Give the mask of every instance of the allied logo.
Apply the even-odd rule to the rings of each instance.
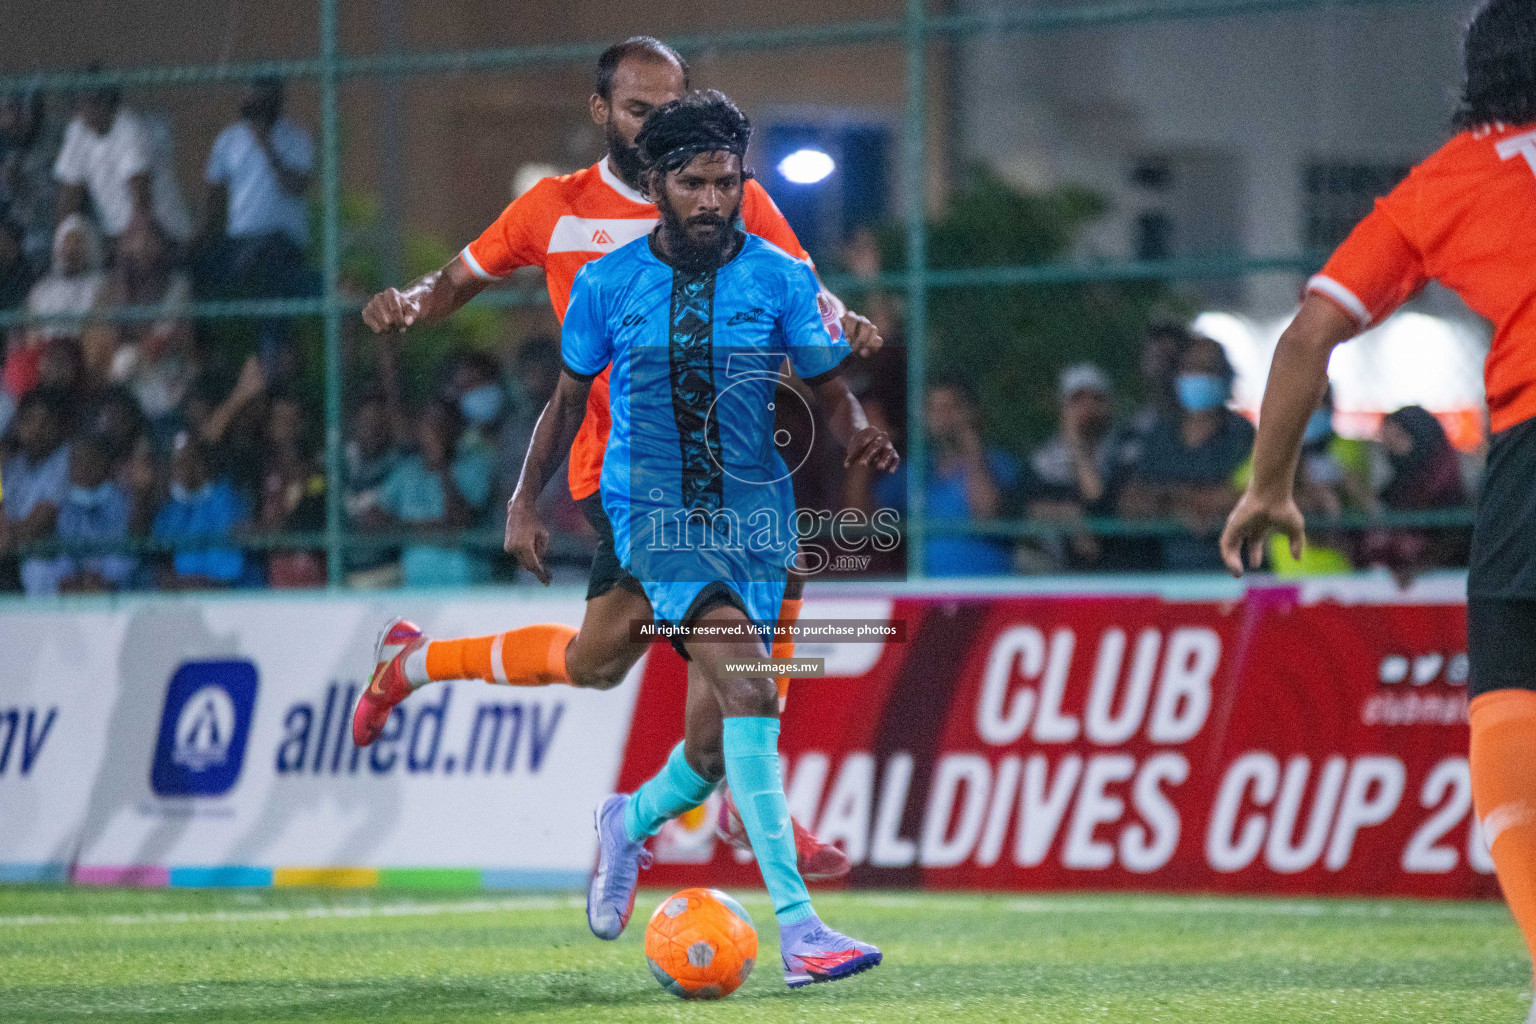
[[[150,780],[152,792],[160,796],[219,796],[231,790],[240,775],[256,697],[257,677],[255,666],[247,660],[186,662],[177,669],[168,686]]]
[[[600,245],[613,245],[614,241],[610,234],[604,228],[598,228],[594,233],[592,237],[593,244]]]

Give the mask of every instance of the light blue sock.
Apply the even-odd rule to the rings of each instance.
[[[684,743],[679,743],[674,748],[662,769],[638,788],[626,805],[624,819],[625,832],[631,842],[638,842],[657,833],[665,822],[703,803],[718,783],[706,780],[689,766],[684,755]]]
[[[813,915],[809,894],[798,871],[791,820],[783,788],[777,745],[780,726],[776,718],[739,716],[723,719],[723,742],[726,776],[781,926],[802,921]]]

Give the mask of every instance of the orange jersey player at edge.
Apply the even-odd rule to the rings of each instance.
[[[1503,892],[1530,951],[1536,956],[1536,142],[1536,4],[1528,0],[1489,0],[1475,14],[1464,37],[1464,91],[1455,123],[1461,132],[1421,163],[1362,221],[1309,284],[1303,305],[1277,346],[1261,410],[1251,484],[1230,517],[1220,543],[1224,561],[1235,575],[1259,565],[1265,540],[1273,532],[1285,536],[1299,557],[1306,527],[1293,495],[1303,429],[1325,394],[1327,364],[1333,348],[1386,317],[1433,279],[1447,286],[1496,327],[1484,373],[1493,435],[1477,517],[1467,587],[1470,718],[1469,764],[1475,814],[1489,846]]]
[[[562,321],[579,268],[650,232],[660,220],[655,206],[638,191],[640,168],[635,139],[648,114],[688,91],[688,66],[673,49],[650,37],[635,37],[610,47],[599,59],[589,113],[605,134],[608,154],[591,167],[562,177],[544,179],[509,205],[491,226],[444,267],[401,289],[391,288],[371,297],[362,318],[376,334],[450,316],[491,283],[526,265],[543,267],[554,312]],[[511,685],[568,684],[602,690],[619,685],[650,644],[631,638],[631,623],[651,620],[650,603],[615,553],[613,531],[600,501],[599,477],[610,424],[607,369],[592,384],[584,417],[570,452],[569,485],[598,538],[581,630],[555,624],[533,626],[485,637],[434,641],[405,620],[390,621],[378,640],[373,677],[354,711],[354,739],[360,746],[373,742],[395,704],[428,682],[472,679]],[[538,496],[520,487],[509,501],[505,548],[547,585],[550,578],[542,560],[549,537],[534,507]],[[741,226],[809,264],[809,257],[773,201],[756,181],[747,181],[742,205]],[[868,356],[882,345],[876,327],[823,288],[819,297],[824,323],[844,334],[853,352]],[[851,868],[846,855],[794,822],[800,871],[809,879],[841,877]],[[533,436],[523,473],[524,479],[546,479],[538,470],[561,459],[556,431],[546,415]],[[751,849],[740,817],[727,791],[716,827],[738,849]],[[791,577],[781,611],[780,626],[795,622],[799,615],[804,581]],[[774,658],[792,657],[794,641],[779,639],[772,648]],[[778,679],[781,706],[787,693],[788,678]]]

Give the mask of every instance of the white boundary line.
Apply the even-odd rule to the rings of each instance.
[[[36,915],[0,917],[0,927],[18,927],[44,925],[105,924],[115,925],[176,924],[212,922],[285,922],[311,920],[427,916],[501,912],[519,910],[543,910],[566,909],[584,906],[584,901],[571,897],[523,897],[495,900],[475,900],[447,903],[406,903],[308,907],[287,909],[101,915]]]
[[[1156,899],[1111,897],[1107,898],[1018,898],[1007,900],[1004,908],[1015,913],[1091,915],[1122,914],[1330,917],[1481,922],[1508,915],[1502,903],[1480,905],[1398,902],[1373,903],[1209,898],[1186,900],[1176,897]],[[548,896],[430,903],[416,902],[305,907],[286,909],[93,915],[24,915],[0,917],[0,927],[51,926],[89,924],[125,925],[265,922],[406,917],[569,909],[585,906],[579,897]],[[993,901],[996,897],[915,897],[877,894],[837,893],[835,898],[849,898],[879,909],[972,909],[982,900]],[[747,896],[745,903],[764,903],[764,899]]]

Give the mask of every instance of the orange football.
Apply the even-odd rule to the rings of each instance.
[[[757,954],[757,935],[751,918],[736,900],[719,890],[692,887],[678,892],[664,900],[650,918],[645,935],[645,951],[651,972],[666,990],[683,999],[720,999],[736,990],[752,972]]]

